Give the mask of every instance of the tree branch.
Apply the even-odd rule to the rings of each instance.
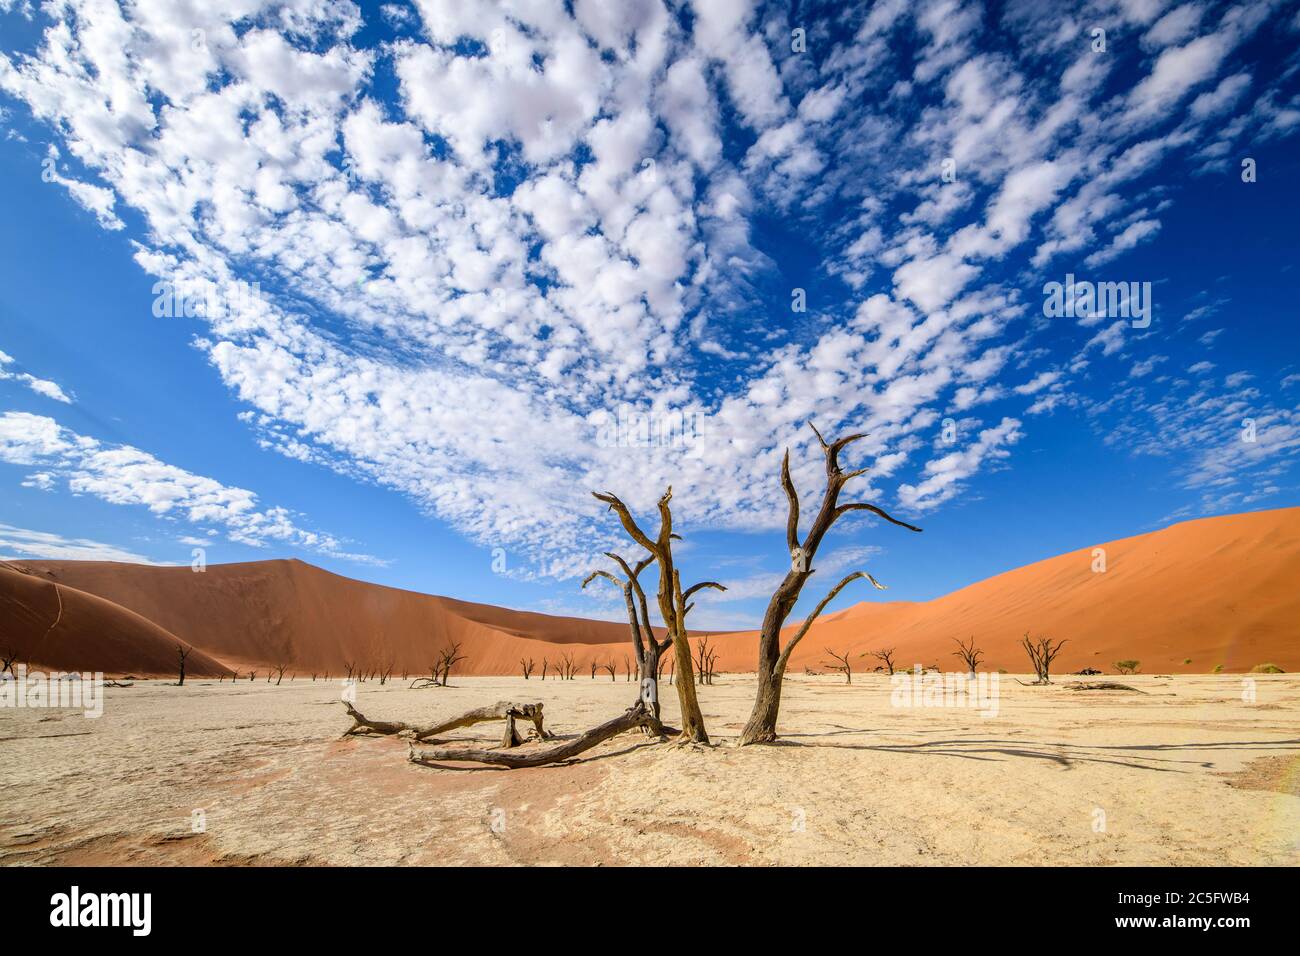
[[[775,673],[778,679],[784,674],[790,656],[793,650],[806,634],[813,623],[828,603],[834,599],[843,588],[853,581],[866,577],[879,589],[884,588],[868,574],[861,571],[857,571],[844,578],[828,593],[804,621],[799,630],[782,651],[778,659],[775,669]]]
[[[798,495],[791,478],[789,467],[789,450],[787,447],[783,459],[781,473],[781,483],[789,502],[789,508],[787,522],[787,549],[792,552],[799,547],[798,526],[800,509]]]
[[[848,512],[862,510],[870,512],[893,524],[906,528],[914,532],[920,533],[923,529],[894,518],[878,507],[872,504],[856,502],[837,506],[833,514],[833,520],[837,520]]]

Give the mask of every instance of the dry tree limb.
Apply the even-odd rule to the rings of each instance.
[[[448,762],[470,761],[515,769],[540,766],[566,761],[623,732],[649,725],[662,736],[676,731],[659,723],[640,701],[634,706],[618,716],[572,740],[546,750],[525,754],[518,754],[491,750],[459,749],[417,750],[412,743],[408,758],[411,762],[427,766]]]
[[[1142,694],[1146,694],[1146,692],[1132,686],[1115,682],[1074,682],[1067,685],[1073,690],[1100,690],[1129,691]]]
[[[544,708],[541,702],[526,704],[504,701],[471,710],[451,719],[425,726],[420,726],[398,721],[382,721],[367,719],[348,702],[344,701],[344,707],[355,722],[343,735],[394,735],[410,732],[415,740],[424,740],[452,730],[483,722],[504,719],[508,721],[507,740],[512,735],[514,719],[526,719],[533,723],[540,738],[549,740],[553,736],[544,728]]]

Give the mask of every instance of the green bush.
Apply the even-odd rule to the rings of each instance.
[[[1253,666],[1252,673],[1260,673],[1277,674],[1286,673],[1283,669],[1272,663],[1264,663]]]
[[[1224,666],[1221,662],[1215,666],[1212,673],[1219,674],[1223,672]]]
[[[1137,673],[1140,666],[1140,661],[1136,660],[1115,661],[1114,665],[1121,674],[1133,674]]]

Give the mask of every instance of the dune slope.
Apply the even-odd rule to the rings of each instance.
[[[16,662],[57,670],[76,671],[100,671],[106,674],[175,675],[178,667],[177,636],[134,611],[96,595],[71,587],[41,568],[24,564],[0,563],[0,650],[16,655]],[[216,676],[229,672],[226,665],[197,647],[186,660],[187,675]]]
[[[1080,549],[992,577],[928,602],[864,602],[825,616],[812,629],[792,658],[792,670],[820,670],[828,648],[851,653],[855,670],[871,670],[877,663],[867,652],[895,647],[897,664],[959,669],[954,640],[973,636],[985,653],[984,668],[1024,672],[1029,664],[1018,643],[1025,632],[1068,642],[1054,665],[1058,673],[1090,667],[1113,672],[1115,660],[1138,660],[1147,673],[1241,671],[1269,661],[1293,672],[1300,666],[1300,507],[1188,521],[1158,531]],[[518,674],[520,658],[557,663],[561,654],[572,654],[581,675],[588,678],[591,664],[613,661],[621,679],[629,649],[626,625],[509,610],[355,581],[292,559],[210,566],[201,574],[184,567],[157,567],[99,562],[26,562],[43,575],[145,618],[160,632],[140,639],[144,648],[180,637],[232,666],[289,662],[298,673],[341,672],[346,662],[372,667],[392,661],[396,672],[422,673],[448,642],[460,642],[467,659],[457,665],[457,674]],[[718,635],[720,670],[752,671],[756,658],[756,634],[746,632]],[[151,674],[157,648],[133,659],[122,642],[133,631],[117,629],[113,653],[123,668]],[[3,598],[11,583],[0,577],[0,627],[19,610]],[[109,639],[87,635],[79,642],[69,640],[59,653]],[[1094,571],[1094,546],[1105,551],[1105,571]]]

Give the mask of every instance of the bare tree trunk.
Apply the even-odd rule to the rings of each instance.
[[[893,518],[874,505],[863,503],[838,504],[839,494],[849,480],[864,473],[866,468],[845,473],[839,466],[838,456],[843,448],[864,435],[850,435],[828,444],[813,426],[825,457],[826,485],[820,507],[805,539],[799,540],[799,500],[790,475],[788,449],[782,462],[781,483],[788,500],[787,547],[791,555],[791,568],[770,599],[760,632],[757,676],[758,686],[752,712],[739,740],[740,746],[777,740],[776,723],[780,705],[781,685],[790,653],[828,602],[850,581],[866,576],[877,588],[884,589],[871,575],[858,572],[843,579],[805,620],[800,629],[783,651],[780,646],[781,631],[809,578],[816,571],[812,564],[824,537],[836,520],[852,511],[868,511],[891,523],[916,531],[920,529]]]

